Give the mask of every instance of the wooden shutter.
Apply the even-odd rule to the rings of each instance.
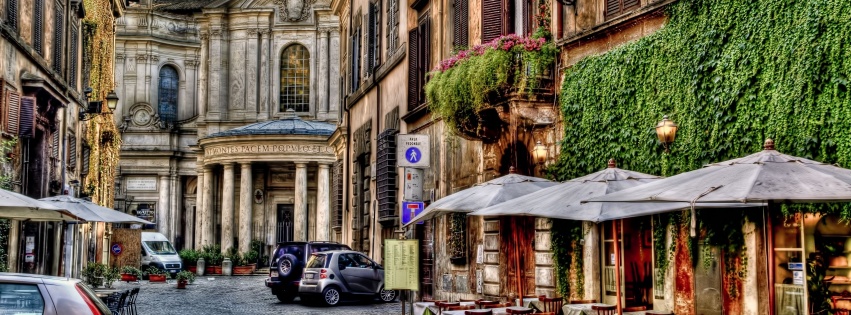
[[[418,60],[418,73],[417,78],[419,82],[417,86],[418,90],[418,103],[421,104],[425,103],[425,91],[424,87],[426,83],[427,74],[430,69],[430,33],[430,18],[426,18],[420,22],[418,34],[420,39],[419,45]]]
[[[68,65],[68,82],[72,89],[77,89],[77,75],[78,77],[77,68],[79,55],[78,50],[78,30],[77,26],[72,24],[71,28],[70,37],[70,45]]]
[[[64,22],[64,10],[59,2],[55,2],[54,7],[54,21],[55,25],[53,35],[53,70],[62,76],[62,62],[63,50]]]
[[[77,160],[76,155],[77,153],[76,148],[77,150],[76,143],[76,134],[72,134],[69,136],[68,147],[66,151],[68,155],[67,160],[67,166],[72,169],[75,169]]]
[[[375,21],[377,17],[374,10],[376,6],[374,3],[370,3],[368,7],[369,11],[367,15],[367,39],[366,60],[365,64],[366,68],[365,70],[368,76],[372,74],[375,66],[375,59],[376,51],[375,47],[377,43],[376,38],[376,23]]]
[[[638,7],[640,3],[640,1],[638,0],[623,0],[623,3],[622,12],[625,12],[624,13],[628,11]]]
[[[372,36],[374,43],[373,48],[373,68],[377,68],[380,64],[381,30],[381,1],[379,0],[375,2],[372,12],[374,20],[372,21],[374,33]]]
[[[19,130],[18,135],[24,138],[30,138],[34,136],[35,132],[35,121],[36,101],[36,97],[21,97],[20,106]]]
[[[84,145],[82,149],[81,164],[81,168],[80,172],[81,176],[85,176],[89,173],[90,159],[90,151],[91,151],[89,147]]]
[[[43,0],[34,0],[34,9],[33,32],[33,41],[32,45],[38,54],[43,56],[43,37],[44,27],[43,29],[44,21],[44,7]]]
[[[521,0],[522,4],[522,9],[521,7],[522,12],[521,16],[523,20],[522,21],[522,26],[523,28],[521,33],[528,36],[532,31],[532,25],[531,21],[534,17],[534,15],[531,11],[531,7],[529,1],[531,0]]]
[[[60,148],[59,139],[60,139],[59,134],[59,130],[57,130],[52,132],[51,145],[51,157],[57,159],[59,158],[59,146]]]
[[[469,31],[469,22],[468,17],[469,5],[468,0],[455,0],[454,4],[453,21],[453,45],[456,47],[465,47],[469,46],[469,39],[468,35]]]
[[[19,126],[20,122],[21,99],[19,93],[12,91],[8,91],[6,94],[6,114],[5,116],[6,120],[5,122],[6,132],[16,136],[19,132],[20,128]]]
[[[482,43],[486,43],[501,36],[503,28],[505,23],[503,9],[503,0],[482,0]]]
[[[417,78],[418,70],[418,42],[419,44],[418,28],[414,28],[409,31],[408,38],[408,105],[408,109],[412,110],[418,106],[418,96],[419,92],[417,86],[419,82]]]
[[[605,0],[605,19],[609,19],[619,15],[623,13],[623,8],[624,0]],[[633,1],[635,0],[630,0]]]
[[[18,0],[6,0],[6,24],[13,29],[17,30],[18,26]]]

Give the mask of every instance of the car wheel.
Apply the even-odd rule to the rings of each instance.
[[[337,305],[340,301],[341,297],[340,291],[334,286],[329,286],[324,289],[322,293],[322,300],[326,306],[333,306]]]
[[[396,298],[398,293],[394,290],[385,290],[382,286],[382,288],[379,292],[378,296],[381,301],[384,302],[393,302]]]
[[[278,293],[276,295],[279,301],[283,303],[290,303],[294,300],[296,296],[295,294],[287,293]]]
[[[278,265],[278,269],[279,277],[288,277],[292,274],[295,267],[295,263],[296,259],[293,255],[287,254],[282,257],[279,261]]]

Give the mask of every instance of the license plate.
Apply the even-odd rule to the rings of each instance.
[[[306,274],[305,273],[305,278],[308,279],[312,279],[314,278],[314,274],[310,273]]]
[[[272,271],[271,270],[270,277],[278,277],[278,272],[276,271]]]

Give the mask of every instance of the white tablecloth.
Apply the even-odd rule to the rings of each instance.
[[[413,315],[422,315],[424,314],[426,309],[432,306],[432,310],[435,315],[437,310],[434,303],[435,302],[415,302],[413,306]],[[475,305],[475,302],[460,302],[460,305]],[[463,311],[461,311],[461,314],[463,315]],[[445,311],[443,314],[447,314]]]
[[[596,303],[590,303],[588,304],[565,304],[562,308],[564,315],[596,315],[594,311],[590,308],[595,305],[600,306],[612,306],[608,304]],[[646,311],[638,311],[636,312],[623,312],[624,315],[644,315]]]

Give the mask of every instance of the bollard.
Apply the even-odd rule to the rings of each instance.
[[[204,275],[205,267],[205,262],[204,258],[199,258],[196,263],[196,272],[197,276],[202,276]]]
[[[222,275],[227,276],[231,276],[232,274],[232,262],[229,257],[228,259],[227,257],[223,259],[222,266]]]

